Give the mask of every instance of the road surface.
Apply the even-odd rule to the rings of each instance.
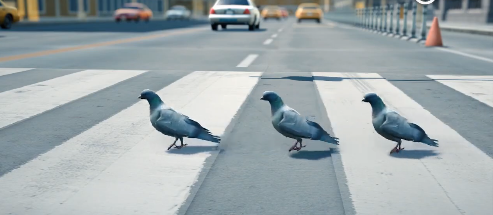
[[[493,73],[490,37],[455,33],[443,33],[447,51],[379,35],[347,25],[325,21],[320,24],[307,22],[297,23],[292,19],[262,22],[260,30],[251,32],[241,25],[213,32],[208,25],[176,24],[160,21],[146,23],[101,23],[70,25],[19,26],[7,31],[0,31],[0,182],[0,211],[5,214],[265,214],[348,214],[448,214],[489,214],[493,209],[493,144]],[[204,141],[184,139],[189,145],[182,149],[166,150],[173,139],[160,134],[150,126],[148,103],[137,98],[144,89],[154,89],[168,105],[196,120],[223,139],[219,147]],[[319,141],[305,140],[306,147],[298,152],[287,152],[294,142],[277,133],[271,125],[269,104],[259,99],[266,90],[277,91],[286,103],[340,139],[340,146],[333,146]],[[431,137],[440,141],[440,148],[404,141],[402,153],[388,155],[394,144],[375,133],[371,123],[371,107],[360,101],[366,92],[377,92],[389,106],[425,129]]]

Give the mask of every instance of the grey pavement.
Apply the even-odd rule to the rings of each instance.
[[[271,124],[269,104],[259,100],[263,91],[272,90],[280,93],[287,104],[315,121],[332,133],[333,128],[310,72],[378,73],[436,117],[449,126],[489,157],[493,157],[492,138],[493,108],[432,79],[425,75],[448,75],[493,76],[493,63],[473,56],[477,56],[493,60],[491,37],[450,32],[442,33],[446,48],[472,55],[468,56],[449,52],[368,32],[352,26],[326,21],[320,24],[310,22],[296,23],[293,17],[287,20],[262,22],[260,30],[251,32],[244,26],[228,26],[227,30],[212,31],[205,21],[180,22],[154,21],[147,23],[92,23],[27,26],[16,26],[10,31],[0,31],[0,68],[35,68],[28,71],[0,76],[0,94],[25,86],[91,69],[98,70],[150,70],[145,73],[0,129],[0,179],[41,155],[49,152],[75,136],[106,120],[120,111],[138,102],[135,95],[144,89],[159,89],[170,85],[194,71],[264,72],[228,128],[218,152],[212,153],[199,177],[184,205],[179,207],[179,214],[355,214],[356,210],[350,194],[345,172],[338,149],[322,142],[305,140],[307,147],[298,152],[288,153],[288,149],[295,142],[276,133]],[[247,67],[237,67],[249,54],[258,56]],[[87,47],[75,50],[65,49],[78,46]],[[116,44],[110,43],[117,40],[129,40]],[[78,119],[76,124],[66,119]],[[36,208],[31,208],[31,213],[36,214]],[[158,37],[144,38],[163,34]],[[395,204],[401,204],[397,198]]]

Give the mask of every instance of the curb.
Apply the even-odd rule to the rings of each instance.
[[[77,20],[63,21],[59,20],[55,21],[41,21],[37,22],[31,21],[23,21],[16,23],[15,24],[15,25],[22,26],[26,26],[47,25],[56,25],[73,24],[77,24],[98,23],[102,23],[115,22],[115,20],[113,19],[88,19],[86,20]],[[189,21],[200,22],[204,22],[208,20],[201,18],[193,18],[189,20],[184,20],[183,22]],[[165,17],[159,18],[154,18],[149,21],[149,22],[156,21],[167,21]]]
[[[361,30],[369,32],[376,34],[379,34],[383,36],[394,38],[405,41],[412,42],[418,44],[424,45],[425,41],[426,40],[422,40],[419,38],[411,38],[410,36],[406,35],[397,35],[393,33],[388,32],[384,32],[372,29],[363,28],[353,22],[348,21],[344,21],[332,20],[327,18],[327,20],[334,22],[340,23],[352,26],[359,30]]]
[[[489,36],[493,36],[493,30],[481,30],[464,28],[448,27],[446,27],[440,26],[440,30],[444,31],[457,32],[473,34]],[[430,27],[431,26],[427,26],[429,30]]]

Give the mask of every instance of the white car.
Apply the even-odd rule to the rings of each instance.
[[[186,20],[190,19],[191,14],[190,10],[186,9],[187,8],[181,5],[176,5],[172,7],[166,12],[166,19],[171,20],[176,20],[178,19],[183,20],[187,19]]]
[[[260,28],[260,19],[261,21],[260,13],[258,9],[255,5],[252,0],[217,0],[213,7],[210,10],[209,18],[211,25],[212,30],[217,31],[219,24],[225,30],[227,25],[248,25],[250,31]]]

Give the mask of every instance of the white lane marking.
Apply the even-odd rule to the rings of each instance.
[[[455,50],[440,47],[436,47],[434,48],[443,51],[460,55],[476,59],[481,60],[488,62],[493,63],[493,59],[491,59],[475,55],[470,54]]]
[[[214,150],[214,143],[193,139],[183,139],[189,146],[173,152],[166,149],[175,139],[161,134],[152,127],[149,121],[149,104],[145,101],[140,101],[55,148],[14,170],[0,178],[0,207],[5,214],[127,214],[131,211],[136,211],[140,214],[175,214],[189,195],[190,188],[196,181],[206,158],[210,156],[210,150]],[[261,76],[262,72],[194,72],[157,92],[167,105],[197,121],[216,135],[222,135],[226,128]]]
[[[1,76],[17,73],[26,71],[34,69],[35,68],[0,68],[0,76]]]
[[[0,93],[0,128],[4,127],[17,122],[36,115],[85,96],[146,72],[147,71],[123,70],[87,70],[56,78]]]
[[[251,54],[249,55],[242,61],[236,66],[238,67],[248,67],[258,56],[258,54]]]
[[[268,45],[273,42],[273,39],[268,39],[262,44],[267,45]]]
[[[278,34],[274,34],[270,37],[275,38],[279,35]]]
[[[493,196],[491,192],[493,188],[493,163],[491,158],[446,125],[397,88],[377,74],[366,74],[314,73],[315,82],[332,124],[336,137],[341,139],[340,145],[341,157],[354,206],[357,214],[393,214],[397,211],[404,215],[425,214],[482,214],[493,209]],[[380,95],[389,107],[395,108],[402,115],[423,128],[431,137],[440,141],[440,147],[436,148],[420,143],[404,141],[402,146],[406,148],[399,154],[389,155],[390,150],[394,147],[395,143],[385,139],[376,133],[371,123],[371,108],[369,104],[361,101],[364,93],[372,91]],[[348,79],[356,75],[356,79]]]
[[[493,76],[468,76],[446,75],[426,75],[430,78],[451,88],[475,99],[493,108]]]

